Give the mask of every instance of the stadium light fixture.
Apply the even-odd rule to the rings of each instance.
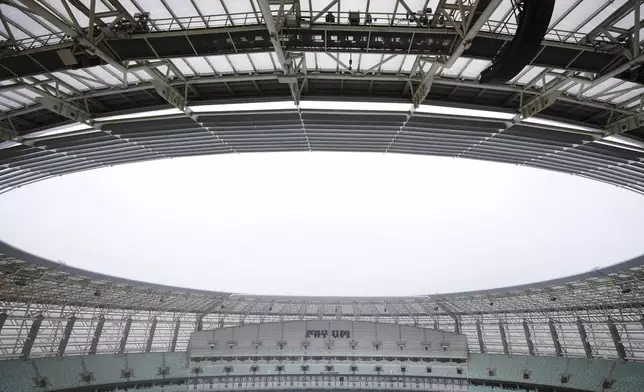
[[[82,123],[74,123],[60,126],[59,126],[31,133],[21,136],[25,139],[30,139],[42,137],[47,137],[74,133],[80,131],[87,131],[91,130],[91,132],[95,131],[92,126]]]
[[[328,110],[351,111],[372,111],[395,112],[408,112],[410,108],[409,103],[389,102],[364,102],[342,101],[300,101],[300,108],[311,110]]]
[[[596,143],[613,147],[642,153],[644,152],[644,148],[635,146],[631,143],[626,143],[619,141],[615,141],[614,137],[607,137],[603,139],[594,142]]]
[[[536,117],[528,117],[523,120],[523,122],[547,126],[549,126],[566,129],[578,131],[582,131],[583,133],[596,134],[601,134],[602,130],[601,129],[584,126],[563,122],[547,119]]]
[[[95,118],[94,121],[100,123],[105,122],[134,119],[153,117],[171,115],[180,114],[184,113],[176,108],[170,108],[168,109],[164,109],[148,111],[117,115]]]
[[[220,104],[202,105],[188,106],[189,110],[194,113],[221,112],[257,111],[278,110],[286,110],[290,109],[293,110],[297,109],[293,101],[272,101],[268,102],[239,103],[229,104]]]
[[[627,137],[619,135],[615,135],[613,136],[609,136],[604,138],[603,140],[606,141],[611,142],[628,145],[634,147],[642,149],[644,149],[644,143],[636,140],[631,139]]]
[[[0,150],[10,148],[16,146],[21,144],[16,142],[10,141],[3,141],[5,142],[0,142]]]
[[[415,111],[419,113],[436,114],[460,116],[484,118],[507,120],[510,120],[516,116],[516,114],[512,113],[493,111],[470,109],[453,107],[430,105],[420,105]]]

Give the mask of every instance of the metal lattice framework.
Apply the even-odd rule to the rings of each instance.
[[[147,1],[144,9],[136,0],[47,1],[43,0],[0,1],[0,111],[0,192],[55,176],[115,164],[192,155],[252,151],[367,151],[426,154],[497,161],[565,172],[613,184],[637,192],[644,193],[644,134],[640,129],[644,76],[641,69],[640,0],[557,2],[550,26],[537,56],[514,78],[504,85],[478,83],[479,74],[514,36],[520,5],[508,0],[322,1],[287,0]],[[317,111],[303,107],[305,101],[331,100],[356,100],[408,104],[389,118],[368,122],[373,112]],[[248,103],[290,99],[294,105],[287,113],[255,111],[253,116],[224,117],[194,112],[193,107],[222,103]],[[157,126],[135,133],[113,115],[139,111],[173,108],[173,115],[148,117]],[[435,105],[504,112],[502,117],[478,125],[482,115],[464,118],[462,112],[427,116],[419,108]],[[352,11],[360,11],[357,23],[350,18]],[[554,125],[544,120],[566,120]]]
[[[144,8],[135,0],[1,0],[0,9],[0,192],[59,175],[122,163],[205,154],[269,151],[362,151],[425,154],[497,161],[571,173],[644,193],[644,132],[640,129],[644,99],[640,27],[640,0],[557,2],[551,23],[538,55],[514,78],[504,85],[478,83],[479,75],[511,39],[517,28],[518,4],[505,0],[296,1],[292,0],[148,0]],[[640,362],[644,357],[642,259],[583,275],[540,284],[481,292],[401,298],[311,298],[250,296],[166,287],[102,276],[40,259],[2,244],[0,264],[0,357],[185,350],[189,333],[197,329],[269,321],[311,319],[347,319],[412,324],[467,333],[472,352],[618,358]],[[345,102],[358,100],[368,102],[363,109],[347,109]],[[319,101],[341,101],[334,108],[320,108]],[[359,24],[351,23],[349,11],[360,11]],[[257,104],[271,102],[260,110]]]
[[[256,296],[185,289],[120,279],[70,267],[43,259],[2,244],[0,252],[0,308],[6,309],[0,315],[0,358],[83,354],[186,350],[191,331],[227,326],[274,321],[319,319],[341,319],[398,323],[461,332],[467,335],[471,352],[623,359],[644,362],[644,257],[585,274],[535,284],[485,291],[411,297],[368,298]]]

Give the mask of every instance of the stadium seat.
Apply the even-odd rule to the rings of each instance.
[[[642,370],[642,365],[635,363],[620,363],[622,364],[617,364],[610,375],[610,378],[614,380],[613,390],[621,392],[640,392],[643,390],[644,382],[644,373]]]
[[[163,359],[161,355],[154,353],[140,353],[138,354],[127,354],[126,359],[128,368],[133,369],[134,379],[138,381],[155,379],[159,379],[159,368],[163,367],[162,359]]]
[[[84,372],[81,356],[71,356],[69,357],[55,357],[38,359],[33,361],[40,375],[47,378],[50,389],[69,388],[78,387],[88,385],[81,380],[81,376]]]
[[[609,377],[613,365],[612,361],[597,359],[572,359],[567,361],[566,373],[570,375],[570,383],[579,389],[590,390],[601,390],[603,380]]]
[[[522,382],[523,371],[527,366],[529,357],[512,355],[492,355],[491,363],[490,367],[496,369],[496,374],[495,379],[507,380],[515,382]]]
[[[174,370],[184,370],[188,368],[188,360],[187,353],[183,352],[176,352],[174,353],[164,353],[165,366],[169,368],[171,372]]]
[[[544,385],[561,386],[561,375],[567,372],[566,369],[567,359],[563,358],[553,357],[527,356],[527,365],[524,366],[531,372],[531,381]],[[522,374],[519,373],[518,380],[522,380]]]
[[[468,370],[469,378],[476,379],[489,379],[490,377],[487,370],[491,365],[491,360],[492,356],[483,354],[471,354],[468,360]],[[432,364],[432,372],[434,368]]]
[[[36,371],[31,361],[14,360],[3,362],[0,366],[0,391],[5,392],[31,392],[36,390],[34,381],[37,377]]]
[[[481,386],[469,385],[468,390],[470,392],[490,392],[492,391],[491,387],[487,386]]]
[[[91,355],[89,356],[83,356],[82,358],[84,362],[86,371],[91,372],[93,375],[92,385],[97,385],[111,383],[116,383],[125,380],[122,377],[122,371],[126,368],[125,355]]]

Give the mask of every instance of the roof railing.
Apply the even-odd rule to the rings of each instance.
[[[333,19],[322,16],[312,25],[317,29],[326,26],[354,26],[412,28],[419,28],[434,29],[438,31],[454,31],[453,27],[443,20],[435,28],[431,27],[432,14],[416,15],[412,16],[399,13],[369,13],[359,12],[357,22],[354,14],[348,12],[332,13]],[[264,24],[261,14],[252,12],[226,14],[156,19],[150,19],[148,24],[143,31],[134,31],[134,34],[144,32],[157,33],[237,27],[260,26]],[[49,34],[31,37],[15,41],[15,47],[8,39],[0,44],[0,50],[4,50],[4,56],[12,54],[6,50],[11,49],[17,53],[23,50],[30,50],[70,42],[74,39],[61,32],[57,32]],[[496,37],[503,36],[511,36],[516,33],[517,25],[509,20],[502,21],[486,20],[481,32],[490,33]],[[561,30],[551,29],[546,34],[545,40],[574,44],[582,44],[585,34]],[[310,15],[316,15],[316,12],[303,12],[300,24],[310,21]],[[609,41],[606,37],[598,36],[595,40],[599,42]],[[289,23],[294,23],[285,20],[284,27],[289,28]],[[125,31],[122,36],[127,36],[133,32]],[[459,19],[454,21],[459,24]]]

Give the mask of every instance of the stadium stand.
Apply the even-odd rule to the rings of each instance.
[[[35,365],[39,375],[47,379],[47,388],[52,390],[63,389],[73,385],[82,385],[83,375],[86,373],[82,362],[83,358],[79,356],[72,356],[68,357],[41,358]],[[87,374],[88,377],[92,378],[92,376]]]
[[[356,387],[367,387],[372,383],[379,384],[386,389],[426,389],[435,382],[444,385],[442,380],[452,380],[450,390],[461,390],[464,385],[469,385],[469,391],[534,390],[537,386],[565,388],[572,390],[602,392],[607,389],[620,392],[638,392],[644,380],[644,365],[603,360],[590,360],[584,359],[472,354],[468,363],[455,366],[434,366],[431,373],[427,373],[425,366],[406,362],[386,363],[354,361],[343,363],[328,358],[317,363],[298,360],[287,362],[275,360],[260,364],[250,361],[237,360],[221,362],[193,362],[188,365],[184,357],[175,356],[179,361],[168,360],[169,353],[147,353],[149,354],[102,355],[83,357],[40,358],[27,361],[18,360],[4,361],[0,367],[1,391],[30,391],[41,390],[54,391],[91,386],[128,388],[128,385],[138,385],[139,389],[150,383],[179,382],[184,386],[197,380],[199,384],[213,382],[231,387],[233,379],[240,389],[252,388],[251,384],[269,383],[263,387],[275,387],[278,383],[293,382],[292,388],[323,382],[350,388],[357,382]],[[170,369],[169,374],[163,374],[158,370],[164,362]],[[565,385],[561,383],[560,374],[568,374],[569,380]],[[122,373],[122,369],[131,369],[131,377],[125,377]],[[46,388],[36,388],[38,380],[43,381]],[[523,378],[523,369],[530,372],[529,379]],[[489,375],[489,369],[495,369],[495,376]],[[460,379],[466,384],[453,384]],[[82,378],[89,371],[92,377]],[[183,387],[175,385],[172,390]]]
[[[134,370],[132,377],[135,380],[145,380],[154,379],[159,376],[159,370],[163,368],[164,358],[163,356],[150,353],[138,353],[136,354],[127,354],[125,357],[125,367]]]
[[[429,155],[498,162],[566,173],[644,194],[644,79],[639,1],[587,0],[533,3],[505,0],[399,0],[387,2],[273,0],[163,1],[103,0],[99,1],[5,0],[0,9],[0,193],[70,173],[149,160],[226,153],[306,151],[368,152]],[[42,258],[0,241],[0,392],[126,390],[300,390],[309,388],[487,392],[552,390],[604,392],[641,392],[644,384],[644,325],[642,318],[644,256],[586,273],[531,284],[471,292],[395,297],[308,297],[251,295],[166,286],[99,274]]]
[[[618,391],[633,392],[642,390],[642,386],[644,385],[644,373],[640,364],[629,363],[617,364],[611,373],[608,381],[612,381],[612,390]]]
[[[610,380],[614,365],[611,361],[591,359],[582,359],[578,360],[571,360],[567,362],[567,365],[564,374],[570,374],[574,378],[573,383],[580,388],[586,390],[586,389],[591,390],[602,384],[604,380]]]
[[[523,370],[525,369],[530,372],[530,377],[533,377],[546,385],[557,386],[562,386],[561,380],[561,376],[570,372],[565,368],[568,362],[563,358],[541,357],[525,357],[525,362],[524,369],[519,369],[518,375],[515,372],[514,379],[520,382],[523,380]],[[596,386],[601,383],[597,383]]]
[[[97,385],[118,383],[131,377],[127,373],[128,368],[126,362],[126,356],[110,355],[103,355],[99,356],[86,356],[82,358],[85,370],[92,374],[92,383]],[[132,371],[132,376],[136,372]]]
[[[5,392],[9,392],[13,391],[18,392],[30,392],[34,390],[35,382],[38,378],[38,375],[31,361],[15,360],[2,363],[0,370],[1,376],[0,391]]]

